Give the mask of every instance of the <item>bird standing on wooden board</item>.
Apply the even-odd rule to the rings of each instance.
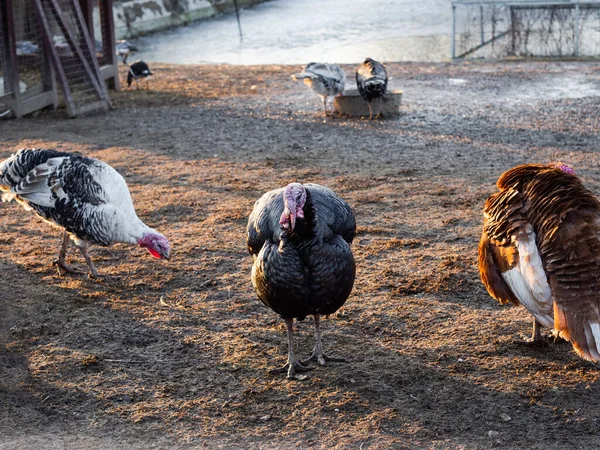
[[[569,165],[557,163],[548,165],[534,164],[520,165],[500,175],[497,185],[500,191],[489,197],[485,204],[483,233],[479,245],[479,269],[482,280],[491,296],[503,303],[521,304],[533,315],[534,321],[532,342],[542,341],[540,326],[554,328],[560,337],[570,341],[578,354],[588,360],[600,361],[600,202],[582,183]]]
[[[139,85],[138,82],[139,78],[144,78],[146,81],[146,89],[148,89],[148,77],[153,75],[148,66],[144,61],[138,61],[130,66],[128,73],[127,80],[128,87],[130,87],[133,80],[137,81],[136,82],[136,89],[139,89]]]
[[[356,82],[359,93],[368,104],[370,115],[369,119],[372,119],[372,102],[375,98],[379,98],[379,111],[376,118],[380,117],[383,98],[386,92],[388,80],[386,70],[382,64],[370,58],[366,58],[364,62],[360,65],[356,71]]]
[[[327,104],[329,99],[332,102],[333,97],[343,95],[345,84],[346,76],[343,70],[337,64],[319,63],[312,62],[305,67],[303,72],[292,75],[292,79],[296,80],[303,80],[305,84],[322,98],[326,116],[328,114]],[[333,104],[332,106],[332,116],[333,114]]]
[[[65,260],[69,238],[73,240],[85,259],[90,271],[90,276],[95,278],[99,276],[88,252],[89,243],[108,246],[118,242],[139,245],[149,251],[155,258],[170,259],[170,245],[166,237],[143,223],[136,214],[126,182],[118,172],[106,163],[92,158],[69,153],[43,149],[21,149],[0,164],[0,189],[3,201],[17,200],[26,210],[32,210],[45,221],[64,231],[59,257],[54,263],[61,272],[79,272],[66,265]]]
[[[326,356],[323,351],[320,327],[320,316],[334,313],[344,304],[351,292],[355,276],[355,263],[350,246],[356,233],[356,222],[350,206],[329,189],[316,184],[289,183],[286,187],[267,192],[255,204],[247,224],[247,246],[254,259],[252,271],[252,283],[260,300],[285,320],[287,326],[288,346],[288,362],[282,369],[274,369],[271,373],[287,372],[288,378],[304,379],[298,374],[312,369],[305,364],[313,362],[323,365],[328,361],[344,361]],[[302,320],[309,314],[314,315],[315,322],[316,344],[311,357],[301,363],[295,356],[293,338],[293,319]]]

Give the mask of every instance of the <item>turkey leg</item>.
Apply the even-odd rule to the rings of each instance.
[[[308,359],[302,361],[302,364],[308,364],[306,363],[316,362],[321,365],[325,365],[326,362],[345,362],[346,360],[342,358],[336,358],[330,357],[324,354],[323,350],[320,327],[320,317],[319,313],[314,315],[315,325],[315,329],[316,341],[317,341],[312,354]]]
[[[377,119],[381,116],[382,102],[382,98],[384,97],[380,96],[379,99],[379,109],[377,114],[375,118]]]
[[[88,246],[86,242],[78,247],[86,262],[90,270],[90,277],[93,278],[99,278],[99,275],[97,270],[94,264],[88,251]]]
[[[323,96],[323,102],[326,116],[329,116],[328,111],[327,105],[327,101],[328,97],[327,96]]]
[[[531,339],[533,343],[536,343],[541,342],[544,340],[542,335],[541,332],[541,324],[534,318],[533,324],[532,337]]]
[[[66,254],[69,242],[69,236],[67,232],[63,232],[61,246],[58,259],[53,261],[52,265],[57,267],[59,274],[62,275],[69,273],[83,274],[83,272],[70,266],[66,264],[65,260],[66,258]]]
[[[296,359],[294,351],[293,332],[293,319],[285,319],[287,328],[288,346],[288,361],[285,366],[272,370],[268,373],[273,374],[283,373],[287,372],[287,378],[290,379],[303,380],[307,378],[306,375],[300,375],[295,372],[301,373],[314,369],[303,365]]]

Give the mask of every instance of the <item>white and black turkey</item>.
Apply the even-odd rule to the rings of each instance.
[[[328,115],[327,103],[330,98],[332,103],[333,97],[343,95],[346,77],[345,72],[337,64],[321,63],[317,63],[311,62],[305,67],[303,72],[292,75],[292,79],[297,80],[303,80],[305,84],[309,87],[322,98],[323,103],[326,115]],[[332,107],[332,116],[333,114],[333,105]]]
[[[328,357],[323,353],[320,329],[320,316],[332,314],[344,304],[351,292],[355,277],[355,263],[350,246],[356,233],[355,218],[349,205],[328,188],[315,184],[290,183],[287,187],[271,191],[263,195],[255,204],[247,225],[247,246],[254,259],[252,274],[252,283],[260,300],[286,321],[289,351],[287,365],[271,372],[276,373],[287,372],[289,378],[304,378],[300,373],[311,369],[303,364],[315,361],[322,365],[327,361],[341,360]],[[301,363],[295,356],[293,341],[293,319],[302,320],[308,315],[315,315],[316,344],[311,357]]]
[[[148,89],[148,77],[154,74],[150,70],[149,66],[143,61],[139,61],[132,64],[129,69],[128,73],[127,80],[128,87],[130,87],[134,79],[136,82],[136,89],[140,88],[138,82],[139,78],[144,78],[146,81],[146,89]]]
[[[65,264],[66,251],[70,237],[84,256],[92,277],[99,277],[88,251],[89,243],[108,246],[118,242],[139,245],[149,251],[155,258],[170,259],[170,245],[166,237],[146,225],[137,217],[126,182],[118,172],[106,163],[89,157],[46,149],[21,149],[0,164],[0,190],[4,192],[2,201],[16,200],[27,210],[33,210],[39,216],[51,224],[64,230],[60,254],[55,263],[62,271],[75,271]]]
[[[542,341],[540,325],[555,329],[561,337],[570,341],[579,355],[588,360],[600,360],[600,203],[567,165],[557,163],[545,165],[522,165],[509,170],[500,176],[497,185],[500,191],[490,196],[485,205],[483,231],[479,246],[479,269],[482,280],[491,296],[503,303],[522,304],[534,317],[532,342]]]
[[[372,102],[375,98],[379,98],[379,111],[376,118],[381,114],[381,108],[382,98],[386,92],[388,80],[386,70],[382,64],[370,58],[366,58],[364,62],[360,65],[356,71],[356,80],[358,91],[365,101],[367,101],[370,113],[369,119],[372,119]]]

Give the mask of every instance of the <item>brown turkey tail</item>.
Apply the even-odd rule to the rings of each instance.
[[[585,359],[592,361],[600,361],[600,317],[580,317],[567,311],[555,303],[554,306],[555,329],[559,332],[560,337],[569,341],[578,354]]]

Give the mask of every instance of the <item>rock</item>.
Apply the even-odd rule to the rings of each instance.
[[[505,413],[501,413],[500,415],[500,419],[504,422],[507,422],[512,420],[512,419],[509,415]]]

